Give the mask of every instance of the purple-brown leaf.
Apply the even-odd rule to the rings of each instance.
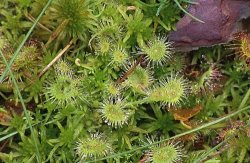
[[[176,31],[170,33],[169,40],[173,42],[177,50],[187,51],[199,48],[199,47],[216,45],[217,44],[225,43],[231,40],[233,34],[242,30],[240,21],[250,16],[250,0],[196,0],[197,5],[192,5],[188,8],[188,12],[206,23],[201,23],[194,20],[186,14],[177,24],[176,27]]]

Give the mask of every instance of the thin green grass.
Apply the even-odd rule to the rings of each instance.
[[[11,78],[17,92],[19,98],[26,117],[29,127],[29,128],[31,132],[32,139],[33,139],[36,150],[36,158],[38,163],[40,163],[41,162],[40,155],[38,147],[38,144],[36,140],[38,140],[35,137],[33,129],[31,123],[31,119],[29,115],[26,107],[22,96],[16,80],[9,66],[7,61],[2,52],[0,48],[0,53],[2,60],[3,58],[4,63],[6,66],[6,71],[7,69],[10,73]]]
[[[0,138],[0,142],[1,142],[19,133],[16,131],[14,132],[10,133]]]
[[[182,11],[193,19],[201,23],[205,23],[205,22],[194,16],[188,12],[182,7],[178,1],[179,0],[174,0],[174,1],[181,11]],[[165,2],[161,2],[159,6],[157,11],[156,16],[159,16],[160,12],[161,11],[163,7]],[[182,0],[185,2],[193,5],[197,5],[198,3],[187,0]],[[141,1],[140,3],[142,3]]]
[[[233,138],[233,135],[230,136],[220,143],[206,152],[206,153],[203,154],[194,161],[194,163],[198,163],[205,159],[218,149],[221,147],[223,147],[226,143],[226,142],[232,138]],[[250,125],[250,123],[249,123],[244,126],[245,127],[246,127]]]
[[[29,128],[31,132],[32,139],[33,139],[36,150],[36,158],[38,163],[42,162],[41,161],[41,157],[39,152],[37,139],[35,137],[33,129],[31,123],[31,119],[29,115],[25,105],[19,88],[15,78],[11,70],[11,67],[20,51],[36,26],[42,16],[45,12],[49,6],[51,4],[52,0],[48,0],[48,1],[43,9],[37,18],[34,22],[32,26],[29,30],[25,37],[21,43],[16,50],[11,59],[9,63],[8,63],[1,50],[0,49],[0,54],[3,60],[6,67],[5,71],[3,73],[0,78],[0,83],[2,83],[4,79],[8,72],[9,71],[11,78],[17,92],[19,98],[27,120]],[[11,136],[15,135],[17,133],[12,133]],[[11,135],[7,135],[8,137]],[[6,137],[5,135],[4,139]]]
[[[13,131],[15,132],[12,132],[0,138],[0,142],[1,142],[19,133],[17,131]],[[42,123],[45,122],[46,120],[43,121],[41,121],[34,124],[31,126],[35,126],[39,124],[47,125],[50,124],[57,122],[54,120],[48,121],[50,122]],[[25,130],[30,128],[28,127],[26,127]]]
[[[206,23],[203,21],[198,18],[197,18],[191,14],[186,11],[180,4],[178,1],[179,0],[174,0],[174,1],[176,4],[180,9],[181,10],[186,14],[192,18],[193,19],[201,23]],[[189,3],[190,3],[190,2],[189,1]]]

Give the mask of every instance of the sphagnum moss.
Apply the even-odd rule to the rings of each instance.
[[[65,37],[72,37],[79,38],[83,40],[87,38],[88,34],[87,34],[89,29],[92,29],[95,24],[95,18],[90,9],[89,10],[90,1],[86,0],[69,0],[71,1],[63,0],[55,0],[54,4],[53,4],[51,9],[52,13],[51,16],[55,19],[60,23],[66,22],[60,34],[61,35],[61,39],[65,39]]]

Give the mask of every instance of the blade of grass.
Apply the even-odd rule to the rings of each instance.
[[[244,107],[248,101],[250,94],[250,88],[244,97],[241,103],[240,104],[239,109],[240,107],[240,109]]]
[[[187,0],[181,0],[184,2],[191,4],[197,4],[199,3]]]
[[[33,139],[36,150],[36,158],[38,163],[40,163],[41,162],[40,155],[38,147],[38,144],[35,137],[33,129],[31,123],[31,119],[26,108],[25,104],[20,91],[18,85],[14,76],[9,66],[7,61],[2,52],[0,48],[0,54],[4,63],[6,66],[6,68],[10,73],[11,78],[13,83],[15,87],[19,98],[23,109],[31,132],[32,139]]]
[[[52,33],[52,31],[44,25],[38,22],[38,26],[42,29],[50,33]],[[27,13],[25,13],[25,15],[33,24],[35,20],[35,18],[33,16]]]
[[[201,23],[205,23],[205,22],[197,18],[191,14],[186,11],[180,4],[178,1],[179,0],[174,0],[174,1],[176,4],[180,9],[181,10],[186,14],[192,18],[193,19]]]
[[[215,151],[222,147],[223,149],[223,146],[229,145],[228,143],[227,145],[227,141],[234,137],[236,135],[231,134],[233,135],[230,136],[220,143],[206,152],[206,153],[203,154],[194,161],[193,163],[198,163],[206,161],[206,160],[210,158],[207,157],[211,156],[209,157],[212,158],[215,156],[210,154],[214,153],[212,152],[217,152]],[[248,124],[243,127],[245,127],[249,126],[249,124]],[[228,146],[229,149],[230,146]]]
[[[8,64],[9,67],[12,67],[12,65],[17,56],[27,40],[38,23],[38,22],[51,3],[52,1],[53,0],[48,0],[47,4],[45,6],[37,18],[34,22],[32,26],[29,30],[25,37],[14,53],[13,56]],[[0,83],[2,83],[4,79],[8,72],[8,71],[7,67],[2,74],[0,78]]]
[[[204,154],[203,154],[194,161],[193,163],[200,163],[203,159],[207,158],[210,154],[214,152],[218,149],[225,145],[226,141],[230,139],[228,137],[227,139],[223,141],[214,147],[209,150]]]
[[[5,140],[19,133],[17,131],[13,131],[15,132],[9,133],[9,134],[4,136],[0,138],[0,142]]]
[[[226,120],[234,116],[239,114],[240,113],[249,109],[250,109],[250,106],[244,107],[244,106],[249,98],[250,94],[250,88],[245,95],[239,107],[238,111],[232,113],[226,116],[213,121],[198,127],[187,131],[185,132],[172,137],[158,141],[155,142],[144,146],[138,147],[128,151],[115,154],[105,157],[91,161],[86,161],[86,163],[90,163],[104,160],[112,158],[118,157],[129,154],[133,152],[139,151],[147,148],[151,146],[153,146],[163,142],[178,138],[185,135],[196,132],[200,130],[218,123]]]
[[[19,133],[17,132],[19,131],[16,131],[12,132],[0,138],[0,142],[1,142]],[[56,120],[51,120],[53,121],[50,121],[42,125],[46,125],[51,124],[56,122]],[[44,120],[39,122],[38,122],[32,125],[33,126],[35,126],[44,122],[46,121]],[[24,129],[24,130],[29,129],[29,126]]]

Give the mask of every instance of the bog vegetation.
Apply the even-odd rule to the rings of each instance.
[[[50,0],[1,0],[0,5],[0,115],[0,159],[4,162],[118,162],[146,162],[163,163],[184,162],[188,163],[201,162],[211,163],[218,162],[250,162],[250,137],[249,116],[250,102],[249,77],[250,39],[248,33],[243,33],[227,46],[220,45],[204,48],[186,53],[176,52],[172,42],[167,39],[170,31],[175,30],[175,24],[186,12],[186,7],[194,2],[183,0]],[[195,21],[201,21],[194,17]]]

